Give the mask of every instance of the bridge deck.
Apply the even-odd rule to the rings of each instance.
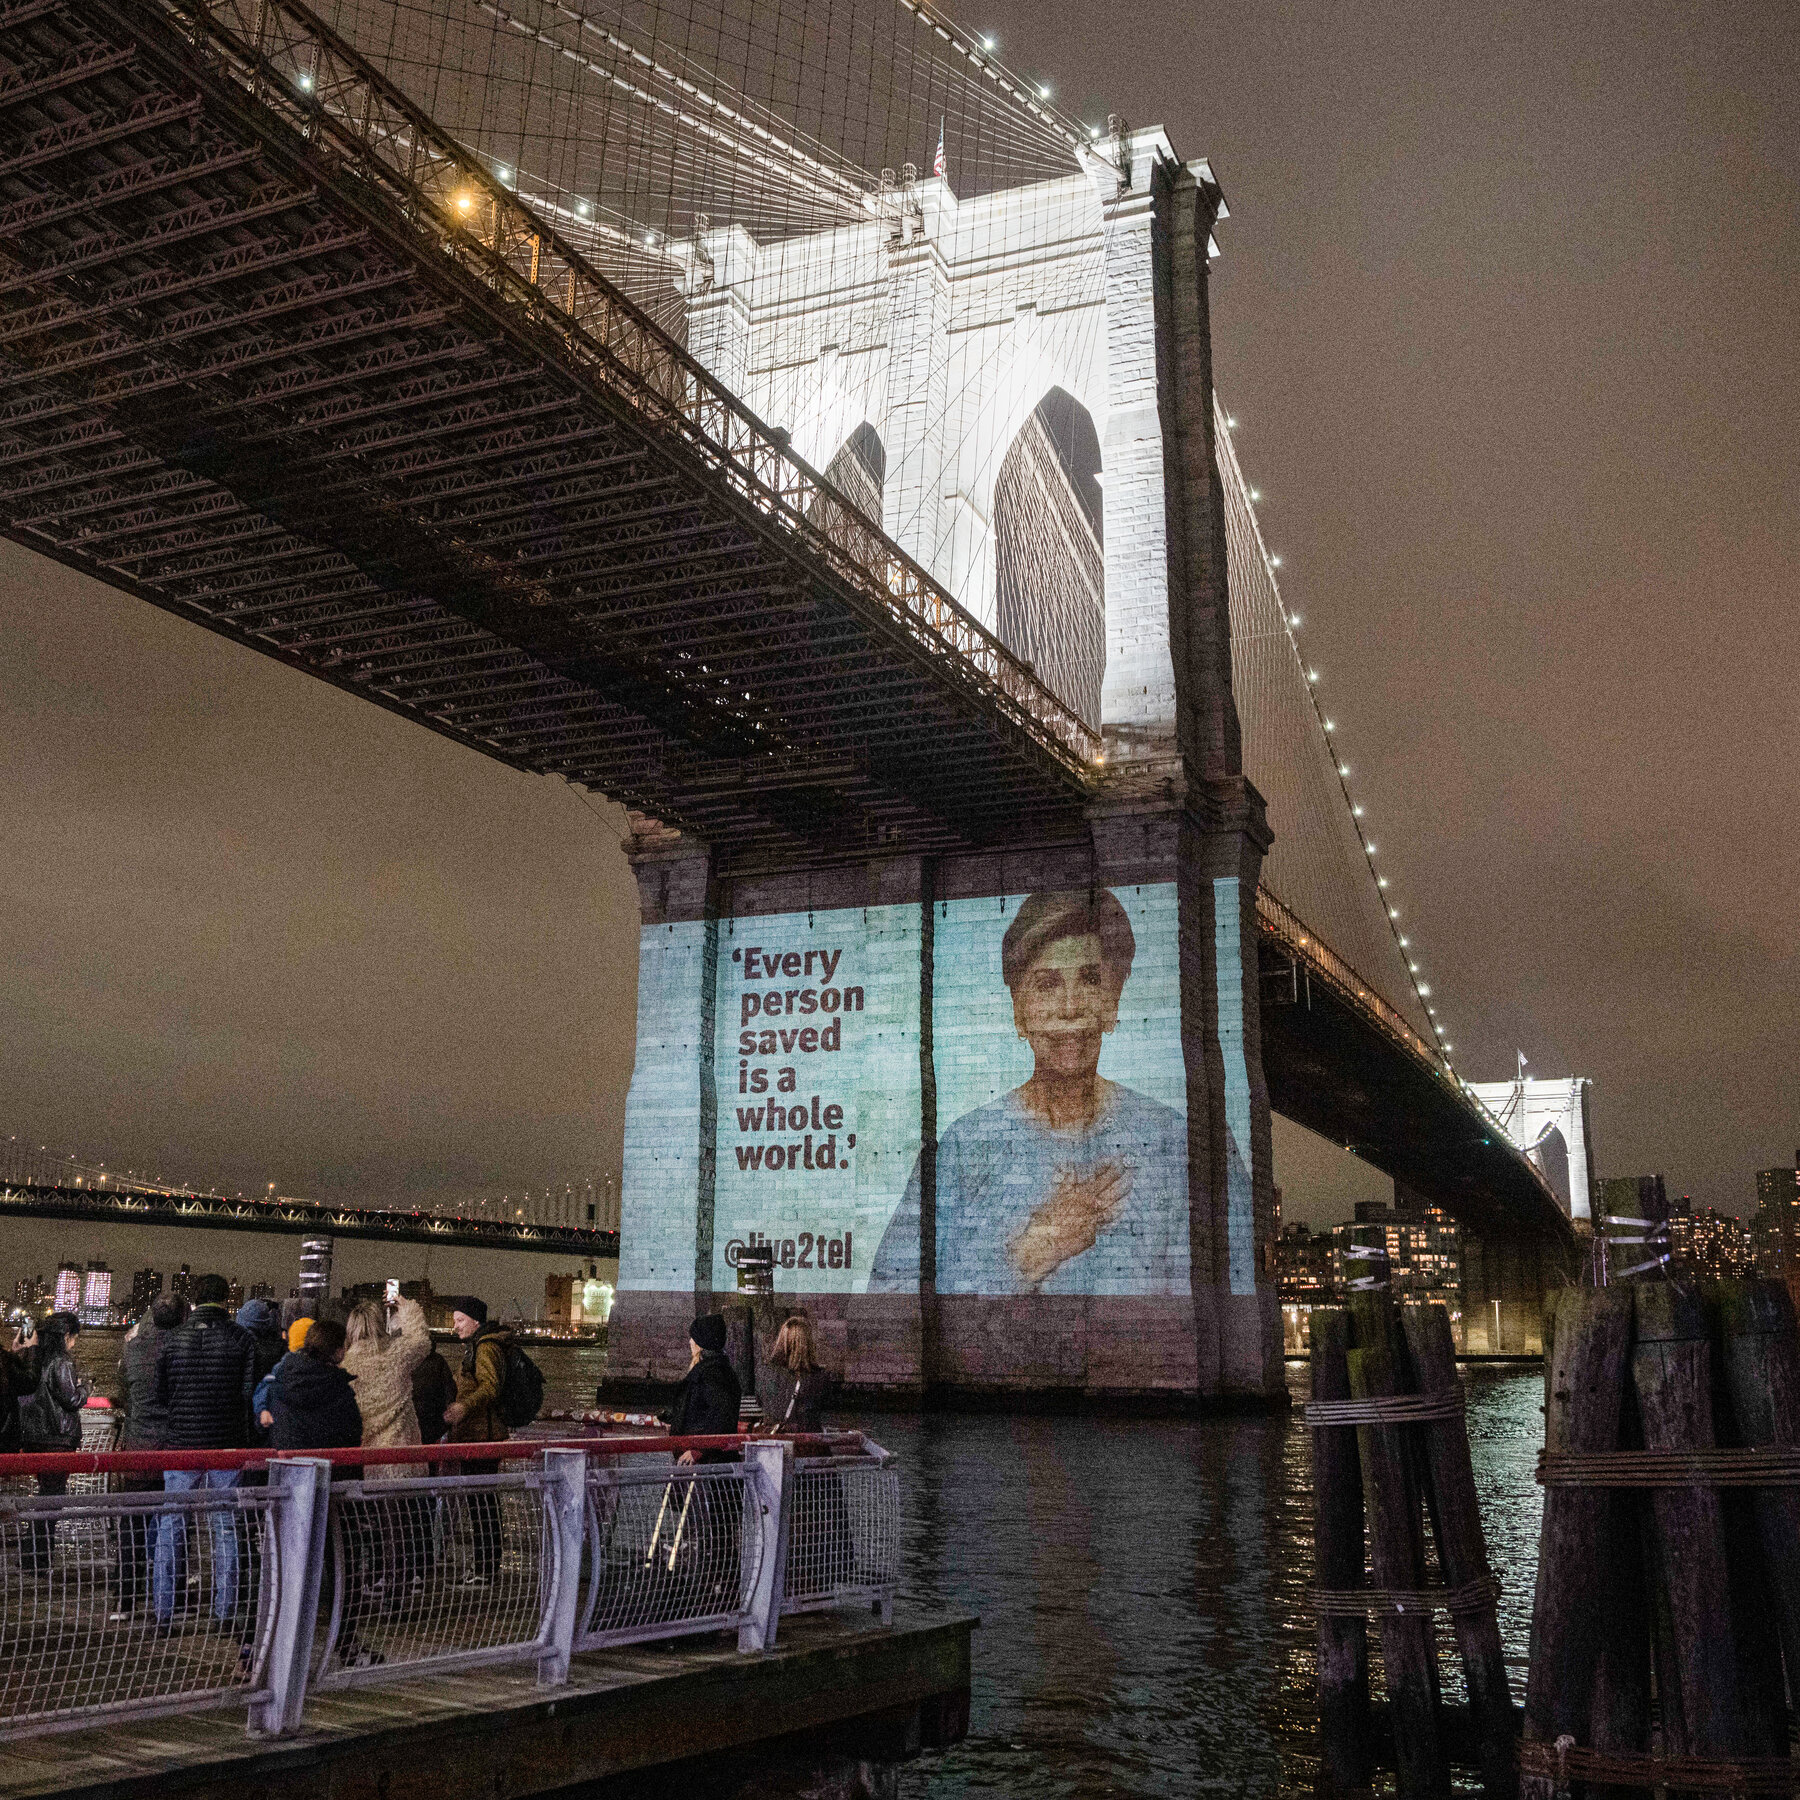
[[[893,548],[497,183],[303,9],[277,0],[10,0],[0,23],[0,532],[521,768],[560,774],[698,834],[719,852],[951,847],[1015,830],[1078,823],[1096,740],[1026,668]]]
[[[778,1650],[747,1656],[710,1639],[575,1657],[569,1686],[540,1692],[531,1669],[486,1669],[311,1697],[303,1730],[281,1740],[246,1737],[241,1707],[0,1744],[0,1800],[143,1800],[147,1795],[329,1797],[333,1800],[440,1800],[448,1794],[484,1794],[515,1800],[701,1756],[738,1751],[794,1734],[823,1732],[855,1722],[860,1742],[885,1728],[895,1746],[960,1737],[966,1711],[973,1619],[900,1607],[890,1628],[844,1613],[801,1616],[783,1622]]]

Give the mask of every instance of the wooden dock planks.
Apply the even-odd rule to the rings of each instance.
[[[445,1793],[474,1793],[486,1800],[516,1800],[630,1771],[910,1709],[920,1714],[927,1739],[966,1715],[973,1619],[897,1606],[891,1628],[857,1616],[819,1614],[784,1620],[777,1650],[745,1656],[715,1639],[576,1657],[567,1686],[539,1690],[531,1665],[420,1677],[405,1683],[309,1695],[304,1727],[290,1738],[247,1737],[242,1705],[0,1743],[0,1800],[206,1800],[255,1792],[261,1800],[441,1800]]]

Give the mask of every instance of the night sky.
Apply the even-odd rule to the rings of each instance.
[[[1231,203],[1213,288],[1217,377],[1342,744],[1465,1074],[1502,1078],[1523,1048],[1535,1074],[1590,1074],[1600,1173],[1659,1171],[1698,1201],[1747,1212],[1755,1168],[1791,1158],[1800,1128],[1800,987],[1796,967],[1800,324],[1800,30],[1792,4],[1591,6],[1093,5],[1037,0],[961,14],[1078,117],[1166,124],[1182,156],[1208,155]],[[3,789],[0,1129],[202,1183],[324,1197],[455,1199],[615,1170],[635,1011],[635,896],[612,807],[503,767],[11,547],[0,546],[0,779]],[[1329,1221],[1386,1185],[1341,1153],[1282,1128],[1276,1155],[1290,1215]],[[63,1233],[10,1227],[0,1276],[69,1248]],[[291,1260],[278,1239],[234,1264]],[[199,1238],[163,1261],[207,1258]]]

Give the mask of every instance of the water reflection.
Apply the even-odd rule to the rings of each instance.
[[[907,1597],[979,1613],[970,1739],[901,1768],[899,1794],[936,1797],[991,1792],[1030,1796],[1308,1793],[1313,1776],[1314,1678],[1310,1583],[1310,1461],[1298,1412],[1282,1419],[1225,1418],[1198,1422],[936,1417],[874,1420],[875,1433],[905,1457]],[[1530,1472],[1541,1435],[1541,1382],[1535,1370],[1478,1370],[1469,1379],[1471,1441],[1493,1563],[1505,1586],[1501,1622],[1509,1657],[1525,1655],[1541,1499]],[[1304,1400],[1305,1371],[1294,1370],[1295,1399]]]

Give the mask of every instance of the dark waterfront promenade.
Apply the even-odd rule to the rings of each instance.
[[[1310,1460],[1299,1409],[1280,1417],[1228,1416],[1196,1421],[965,1415],[834,1417],[832,1424],[864,1424],[900,1458],[903,1529],[900,1602],[906,1607],[978,1615],[968,1739],[895,1766],[878,1760],[857,1776],[839,1756],[759,1754],[691,1772],[685,1795],[793,1797],[848,1779],[873,1780],[877,1791],[921,1798],[983,1793],[1042,1796],[1307,1793],[1312,1785],[1315,1708],[1310,1581]],[[1492,1562],[1504,1585],[1499,1618],[1521,1691],[1541,1501],[1531,1470],[1542,1436],[1540,1370],[1527,1365],[1467,1368],[1470,1437]],[[554,1406],[587,1402],[603,1359],[598,1350],[538,1346]],[[1460,1699],[1456,1658],[1445,1658],[1446,1700]],[[1306,1368],[1288,1365],[1295,1402],[1306,1398]],[[99,1333],[88,1336],[94,1362],[110,1353]]]

